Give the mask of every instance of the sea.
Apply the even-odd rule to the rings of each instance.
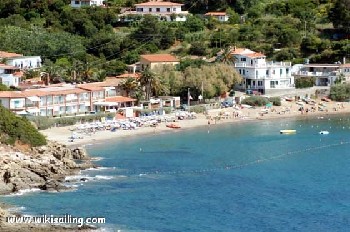
[[[321,117],[293,118],[253,121],[243,120],[238,123],[210,125],[191,129],[174,129],[164,133],[122,138],[92,145],[86,147],[91,156],[96,158],[96,163],[100,168],[83,171],[77,176],[70,177],[68,185],[72,186],[75,190],[59,193],[35,192],[23,193],[2,197],[1,201],[20,207],[22,213],[28,215],[71,215],[77,217],[104,217],[107,223],[96,225],[106,231],[272,231],[349,231],[350,225],[350,115],[338,115]],[[296,134],[279,134],[280,129],[296,129]],[[326,136],[318,133],[323,130],[330,131]]]

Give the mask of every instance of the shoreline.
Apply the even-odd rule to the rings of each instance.
[[[81,139],[77,139],[73,142],[69,142],[68,138],[72,133],[72,126],[52,128],[41,132],[46,136],[48,140],[54,143],[72,150],[96,144],[102,144],[110,141],[114,141],[119,138],[123,138],[141,136],[159,136],[165,133],[180,133],[182,131],[200,127],[208,127],[208,130],[213,127],[228,124],[278,120],[284,120],[289,118],[304,119],[322,117],[324,118],[330,116],[346,114],[350,114],[350,102],[342,103],[342,108],[336,108],[336,111],[331,110],[339,105],[337,102],[327,103],[327,107],[328,111],[319,111],[302,114],[298,110],[298,106],[294,105],[296,103],[284,102],[282,106],[274,107],[266,114],[262,114],[262,111],[265,111],[264,107],[238,109],[228,108],[209,110],[207,115],[201,114],[197,114],[195,119],[176,120],[175,124],[179,125],[181,129],[175,129],[166,127],[167,122],[161,122],[157,127],[140,127],[134,130],[118,130],[114,132],[107,130],[98,131],[90,136]],[[28,230],[43,231],[76,231],[78,227],[68,227],[64,225],[55,225],[45,224],[41,225],[33,224],[12,224],[0,222],[0,228],[10,232]],[[15,211],[9,212],[5,209],[19,207],[20,206],[3,203],[0,206],[0,216],[3,218],[10,215],[24,215],[21,211]],[[79,228],[79,230],[86,231],[99,231],[100,228],[95,229],[91,228]],[[86,154],[90,162],[95,159]],[[85,170],[86,168],[80,168],[74,170]],[[239,116],[235,117],[236,112],[239,112]],[[44,149],[45,154],[50,151]],[[290,108],[288,112],[285,111],[289,106]],[[72,171],[70,175],[75,175]],[[66,172],[65,177],[69,176]],[[36,152],[40,153],[40,149]]]
[[[64,145],[57,143],[48,140],[48,144],[40,147],[34,147],[28,150],[22,150],[17,147],[0,144],[0,175],[3,177],[0,182],[0,194],[4,197],[0,204],[0,231],[16,232],[23,231],[37,231],[41,232],[52,231],[60,232],[61,231],[74,231],[78,230],[87,231],[96,231],[92,227],[85,225],[80,228],[74,225],[64,224],[37,223],[21,222],[21,218],[13,223],[7,219],[16,220],[15,218],[23,216],[28,217],[33,215],[24,215],[21,211],[21,206],[6,203],[5,197],[10,196],[10,197],[36,191],[54,192],[56,193],[74,190],[72,188],[65,186],[65,178],[71,175],[75,175],[79,172],[96,166],[83,148],[77,148],[71,149]]]
[[[195,119],[176,120],[174,123],[182,128],[176,129],[166,127],[166,125],[171,123],[161,122],[155,127],[138,127],[137,129],[129,130],[118,129],[115,133],[108,130],[97,131],[93,134],[88,136],[82,134],[82,139],[76,139],[72,142],[69,142],[69,137],[71,136],[73,127],[72,126],[56,127],[41,131],[49,140],[63,144],[72,149],[79,147],[91,146],[97,144],[101,144],[121,138],[133,137],[146,135],[151,136],[152,135],[158,136],[164,133],[172,133],[199,127],[215,127],[216,125],[240,123],[250,122],[267,121],[282,119],[295,118],[299,119],[317,117],[325,117],[335,115],[350,114],[350,102],[342,102],[342,109],[338,102],[327,102],[327,111],[320,111],[310,112],[302,114],[298,109],[298,104],[287,102],[283,102],[282,106],[273,106],[267,114],[263,114],[260,112],[265,111],[264,107],[247,108],[236,110],[232,108],[226,108],[211,110],[209,110],[207,115],[201,114],[197,114]],[[239,112],[239,117],[234,117],[234,112]],[[289,112],[285,112],[285,108],[289,108]],[[337,111],[331,110],[335,108]]]

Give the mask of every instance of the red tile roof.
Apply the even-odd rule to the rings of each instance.
[[[0,51],[0,58],[4,58],[17,57],[23,56],[22,54],[12,53],[4,51]]]
[[[179,62],[179,61],[175,56],[168,54],[149,54],[147,55],[141,55],[141,59],[142,58],[150,62]]]
[[[132,98],[120,96],[116,96],[116,97],[105,98],[107,99],[104,101],[109,102],[132,102],[137,100]]]
[[[0,63],[0,69],[12,69],[19,70],[20,68],[13,66]]]
[[[99,82],[95,83],[92,83],[79,85],[77,86],[78,88],[90,91],[100,91],[104,90],[102,83],[103,82]]]
[[[231,52],[231,54],[238,55],[242,54],[245,50],[246,52],[246,49],[244,48],[234,48]]]
[[[248,54],[242,54],[245,55],[251,58],[264,57],[265,57],[265,55],[261,53],[255,52],[256,53]]]
[[[339,67],[344,68],[350,68],[350,63],[345,63],[347,64],[343,64]]]
[[[183,4],[170,2],[156,1],[151,1],[149,2],[137,4],[134,5],[137,7],[142,7],[146,6],[144,7],[157,6],[181,6],[185,4]]]
[[[0,98],[22,98],[26,97],[21,93],[23,92],[17,91],[0,91]]]
[[[209,16],[226,16],[226,12],[208,12],[204,15]]]
[[[117,78],[138,78],[142,75],[139,73],[124,73],[126,74],[122,74],[118,76],[115,77]]]

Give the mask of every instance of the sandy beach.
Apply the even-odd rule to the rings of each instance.
[[[161,122],[155,127],[137,127],[136,129],[128,130],[119,129],[114,132],[108,130],[96,131],[90,134],[79,134],[80,138],[72,140],[68,139],[72,134],[75,127],[73,126],[61,127],[55,127],[41,131],[49,140],[56,141],[71,147],[75,147],[90,144],[100,143],[107,140],[111,140],[123,137],[143,135],[146,134],[162,134],[160,133],[179,131],[200,126],[208,126],[210,122],[210,127],[225,123],[235,123],[256,120],[264,120],[279,119],[293,117],[318,117],[342,113],[350,113],[350,103],[346,102],[327,102],[323,104],[323,110],[319,112],[318,107],[306,104],[304,106],[304,112],[299,111],[300,105],[294,102],[283,101],[281,106],[274,106],[268,109],[264,107],[245,108],[235,109],[231,107],[227,108],[209,110],[207,115],[201,114],[197,114],[195,119],[176,120],[175,124],[182,128],[177,129],[169,128],[166,126],[170,122]],[[317,100],[317,106],[321,101],[322,100]],[[316,110],[311,110],[313,108]]]

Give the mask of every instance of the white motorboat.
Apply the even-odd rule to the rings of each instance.
[[[329,133],[329,131],[320,131],[319,134],[324,135],[330,134]]]

